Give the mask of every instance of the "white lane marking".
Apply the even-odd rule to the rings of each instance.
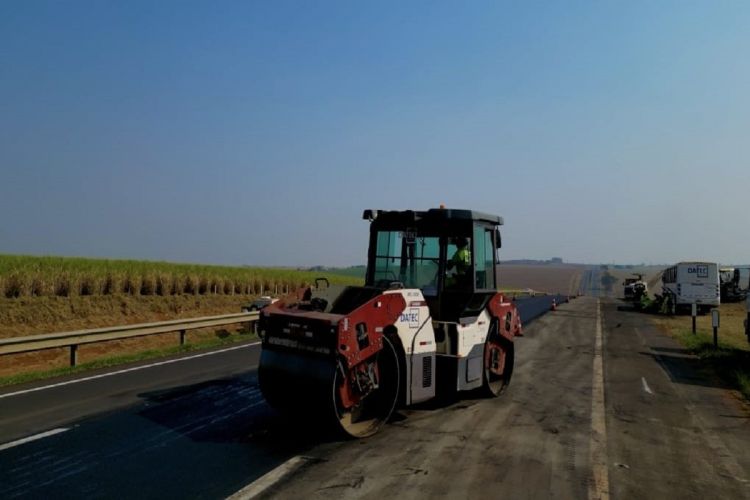
[[[646,393],[650,394],[654,394],[648,384],[644,376],[641,378],[642,382],[643,389]]]
[[[195,359],[259,345],[260,341],[248,344],[245,344],[214,351],[154,363],[115,371],[53,384],[14,392],[4,394],[0,394],[0,399],[39,391],[69,385],[89,381],[112,376],[169,364]]]
[[[295,456],[285,462],[227,498],[227,500],[244,500],[254,498],[262,494],[285,477],[292,473],[306,462],[311,460],[309,457]]]
[[[69,428],[56,428],[51,430],[30,436],[10,442],[0,445],[0,451],[6,450],[20,445],[34,441],[65,432],[69,430]]]
[[[589,484],[588,499],[609,500],[609,486],[607,456],[607,444],[605,410],[603,361],[601,313],[601,303],[597,298],[597,315],[593,365],[592,394],[590,461],[592,469],[592,479]]]

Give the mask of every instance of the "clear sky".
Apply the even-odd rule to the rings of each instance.
[[[270,265],[347,265],[365,262],[368,224],[360,219],[363,208],[424,209],[440,205],[481,210],[505,216],[503,259],[561,257],[575,262],[669,262],[691,259],[750,262],[750,1],[597,2],[338,2],[0,1],[0,252],[136,258],[214,263]]]

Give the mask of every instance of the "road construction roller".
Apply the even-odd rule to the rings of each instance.
[[[364,286],[332,286],[324,279],[262,309],[259,321],[262,350],[258,373],[260,388],[269,405],[296,418],[321,419],[352,438],[372,436],[389,418],[396,407],[422,403],[448,391],[481,391],[491,398],[499,396],[511,380],[514,362],[514,337],[521,335],[522,325],[514,302],[498,291],[498,251],[501,246],[502,217],[469,210],[440,208],[423,211],[364,210],[363,218],[371,223],[366,276]]]

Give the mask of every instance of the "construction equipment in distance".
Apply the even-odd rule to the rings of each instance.
[[[647,283],[643,279],[643,274],[634,274],[635,278],[626,278],[623,283],[624,289],[624,299],[631,301],[639,301],[643,295],[647,293],[648,289]]]
[[[720,298],[722,303],[739,302],[747,298],[750,287],[750,268],[744,267],[738,267],[736,268],[722,268],[719,270],[720,286]]]
[[[496,398],[510,382],[514,364],[514,337],[521,335],[522,327],[516,305],[497,290],[501,217],[468,210],[438,208],[425,211],[394,211],[366,210],[362,216],[371,223],[365,286],[332,287],[325,281],[262,309],[259,327],[262,340],[262,350],[258,373],[260,388],[269,404],[280,411],[307,418],[316,414],[352,438],[371,436],[388,420],[397,405],[410,405],[426,401],[445,390],[457,391],[480,390]]]

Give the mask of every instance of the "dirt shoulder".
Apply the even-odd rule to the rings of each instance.
[[[144,296],[113,295],[109,296],[65,297],[38,297],[11,299],[0,299],[0,338],[5,338],[110,326],[142,323],[240,312],[241,305],[252,300],[253,296],[240,295],[170,296]],[[78,357],[80,363],[86,363],[114,356],[125,356],[137,353],[174,347],[180,341],[177,332],[79,346]],[[64,367],[69,364],[69,352],[66,347],[22,354],[0,356],[0,377]],[[190,331],[187,337],[189,342],[204,342],[227,337],[231,332],[237,331],[243,325],[234,325],[218,330],[200,330]]]
[[[119,325],[238,312],[242,304],[251,301],[254,296],[236,295],[219,295],[197,296],[186,295],[170,296],[145,296],[111,295],[110,296],[62,297],[41,297],[10,299],[0,299],[0,338],[4,338]]]

